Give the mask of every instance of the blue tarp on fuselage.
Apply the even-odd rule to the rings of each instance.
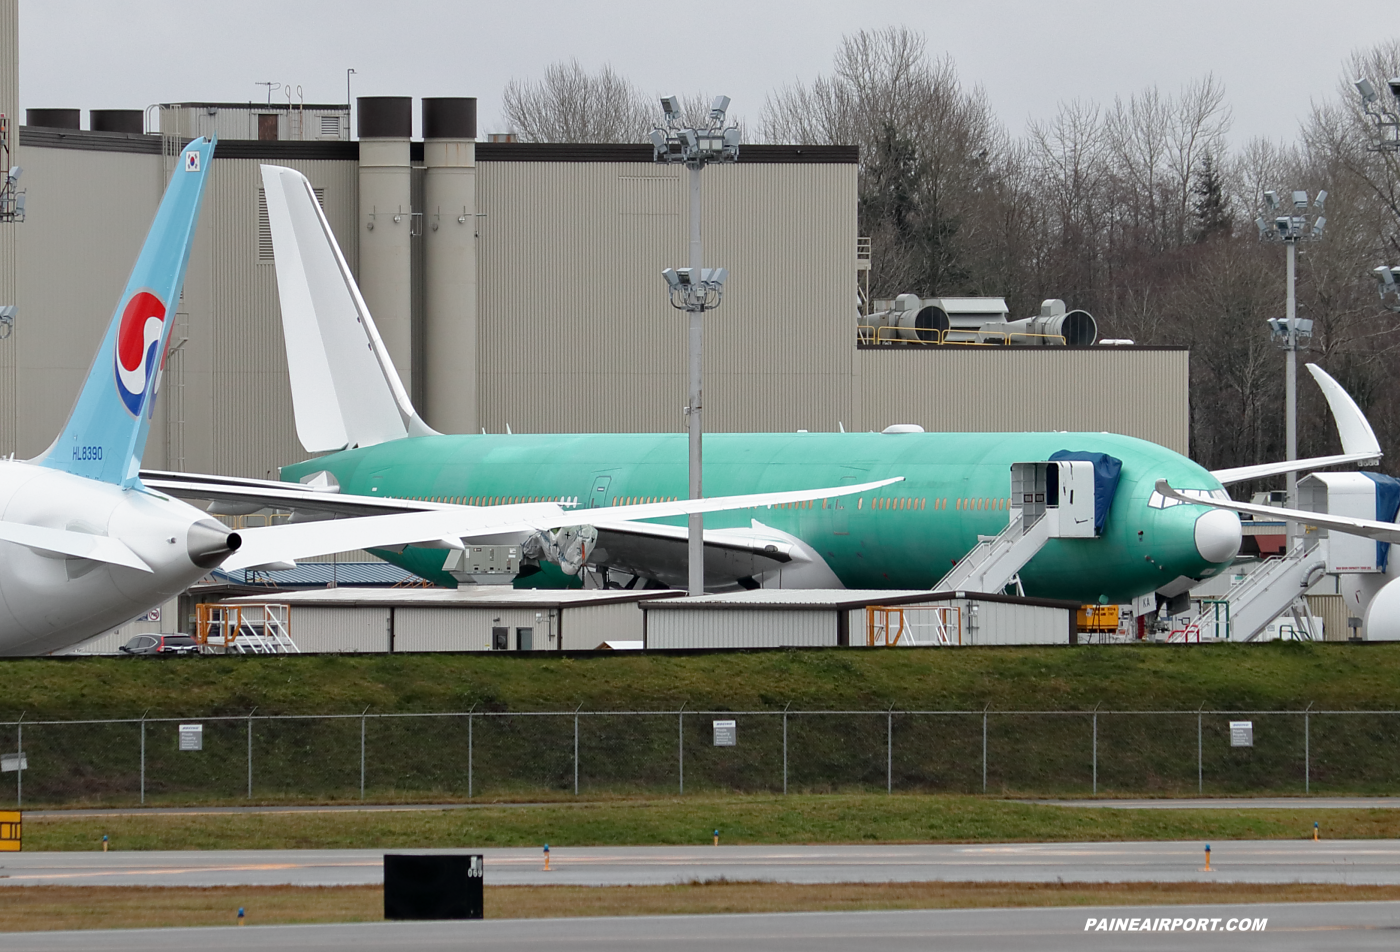
[[[1110,455],[1096,452],[1061,450],[1051,454],[1050,461],[1088,461],[1094,464],[1095,494],[1095,534],[1102,534],[1108,513],[1115,495],[1122,467],[1122,461]]]
[[[1371,479],[1375,484],[1376,520],[1382,522],[1394,522],[1400,510],[1400,480],[1381,474],[1363,471],[1362,475]],[[1391,543],[1385,542],[1377,542],[1377,566],[1382,572],[1386,570]]]

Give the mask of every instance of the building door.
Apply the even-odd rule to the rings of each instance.
[[[501,626],[496,626],[491,628],[492,634],[492,650],[509,650],[509,629]]]
[[[517,641],[517,650],[522,651],[529,651],[533,650],[533,628],[527,627],[521,627],[516,629]]]
[[[258,114],[258,141],[278,141],[278,116],[274,114]]]

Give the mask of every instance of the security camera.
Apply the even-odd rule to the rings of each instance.
[[[679,136],[687,148],[694,150],[698,148],[699,142],[698,138],[694,130],[686,129],[679,131]]]
[[[726,148],[735,149],[739,146],[741,137],[739,128],[736,126],[725,130],[723,137],[723,143]]]

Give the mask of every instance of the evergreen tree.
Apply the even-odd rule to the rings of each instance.
[[[1229,237],[1233,232],[1233,222],[1228,205],[1220,172],[1212,152],[1205,152],[1200,164],[1196,183],[1192,190],[1196,197],[1194,208],[1196,221],[1193,236],[1196,242],[1204,242],[1216,236]]]

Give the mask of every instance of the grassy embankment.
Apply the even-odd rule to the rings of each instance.
[[[923,883],[810,885],[767,883],[713,882],[666,886],[603,887],[549,886],[486,886],[484,900],[486,919],[579,916],[660,915],[909,909],[1153,905],[1273,902],[1371,901],[1400,899],[1400,887],[1297,884],[1103,883]],[[5,891],[0,932],[70,929],[153,928],[235,925],[237,908],[244,907],[249,925],[383,921],[382,887],[222,887],[196,888],[39,886]]]
[[[687,655],[433,655],[31,660],[4,661],[0,719],[152,718],[227,715],[489,712],[471,723],[473,794],[484,799],[573,798],[573,717],[499,716],[580,709],[580,794],[664,795],[676,789],[678,719],[673,713],[642,717],[587,717],[586,711],[703,711],[862,710],[988,710],[988,793],[1088,794],[1093,768],[1091,709],[1110,710],[1370,710],[1400,707],[1400,645],[1275,644],[996,649],[801,650]],[[140,787],[138,725],[26,726],[26,804],[133,803]],[[254,799],[265,802],[359,799],[361,720],[354,716],[336,721],[253,721]],[[366,723],[366,793],[373,800],[464,799],[467,792],[468,718],[370,718]],[[1197,789],[1197,716],[1191,713],[1098,716],[1099,793],[1194,795]],[[798,715],[788,718],[788,789],[814,792],[883,790],[887,777],[885,715]],[[239,801],[247,795],[247,721],[207,722],[203,754],[177,753],[173,723],[147,724],[147,803]],[[1204,788],[1207,793],[1302,793],[1304,724],[1302,716],[1256,715],[1253,750],[1228,747],[1228,714],[1201,717]],[[1312,716],[1308,722],[1312,793],[1383,793],[1400,786],[1400,716]],[[892,779],[896,790],[962,794],[982,792],[982,715],[894,715]],[[708,715],[692,713],[685,721],[686,792],[782,790],[782,717],[740,716],[738,748],[711,747]],[[1070,715],[996,714],[1007,710],[1085,712]]]
[[[574,804],[394,812],[356,812],[28,817],[25,824],[25,850],[95,850],[105,834],[114,850],[329,848],[461,848],[554,846],[707,844],[717,827],[725,844],[1163,840],[1303,839],[1311,836],[1315,820],[1326,839],[1400,837],[1400,810],[1133,810],[1064,808],[987,799],[910,794],[806,795],[739,795],[593,801]]]

